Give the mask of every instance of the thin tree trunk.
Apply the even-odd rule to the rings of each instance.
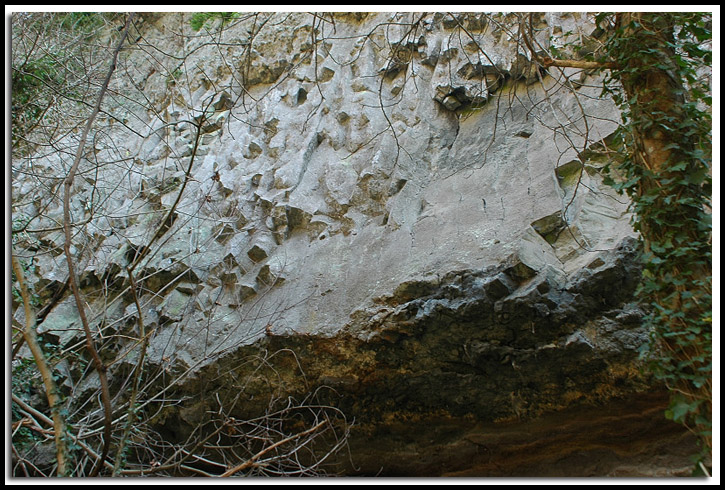
[[[13,271],[14,271],[20,288],[20,292],[23,300],[25,315],[25,327],[23,331],[23,336],[32,354],[39,372],[43,381],[53,421],[53,428],[56,447],[57,469],[57,475],[63,477],[68,475],[67,447],[65,441],[65,421],[61,411],[62,401],[52,374],[52,369],[49,365],[37,338],[35,313],[31,305],[31,301],[25,280],[24,272],[15,255],[11,257]]]

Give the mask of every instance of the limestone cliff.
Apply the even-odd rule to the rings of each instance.
[[[138,353],[138,313],[129,286],[127,267],[140,257],[135,278],[148,340],[148,426],[173,443],[186,440],[225,406],[225,416],[249,420],[268,410],[270,397],[304,399],[314,392],[316,403],[337,408],[350,423],[349,453],[328,460],[343,474],[406,476],[669,476],[687,473],[687,455],[673,450],[695,443],[663,417],[665,401],[638,359],[647,337],[633,293],[639,278],[637,234],[631,229],[627,200],[603,184],[604,147],[620,120],[614,103],[600,98],[599,74],[538,69],[514,34],[511,14],[245,14],[226,23],[211,21],[198,33],[189,29],[190,14],[142,14],[135,23],[132,43],[123,51],[105,108],[93,129],[93,151],[85,156],[73,190],[74,250],[92,322],[121,402]],[[81,341],[76,306],[63,286],[68,275],[56,226],[63,209],[59,200],[46,200],[45,179],[70,167],[67,154],[39,150],[14,160],[13,169],[32,167],[34,177],[16,171],[13,176],[13,213],[35,217],[31,229],[42,230],[18,245],[19,254],[32,257],[34,290],[54,307],[42,315],[38,331],[64,349]],[[588,40],[595,27],[585,15],[548,13],[535,17],[539,44],[565,43],[568,31]],[[93,396],[96,378],[70,360],[65,367],[66,389]],[[74,146],[79,134],[71,132],[56,143]]]

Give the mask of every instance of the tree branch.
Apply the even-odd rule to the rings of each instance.
[[[523,20],[520,24],[520,31],[525,44],[531,54],[532,60],[538,63],[545,68],[553,66],[564,68],[566,67],[584,69],[614,69],[618,67],[617,63],[613,62],[605,62],[574,60],[558,60],[547,57],[540,56],[534,48],[532,42],[527,33]],[[533,34],[533,16],[530,12],[528,19],[529,23],[528,29]]]
[[[315,431],[324,425],[327,421],[322,421],[313,427],[302,432],[288,437],[273,444],[262,450],[243,463],[235,467],[228,470],[220,476],[223,477],[228,477],[255,464],[258,459],[268,452],[285,443],[300,437],[305,436]]]
[[[547,57],[539,58],[539,60],[544,68],[553,66],[560,67],[565,67],[585,69],[616,69],[619,65],[614,62],[600,62],[594,61],[572,60],[558,60]]]
[[[126,39],[133,13],[128,15],[123,33],[113,53],[109,69],[98,96],[96,104],[88,119],[80,139],[73,164],[64,182],[63,223],[65,237],[64,244],[64,250],[68,265],[70,285],[85,334],[86,340],[86,346],[93,360],[94,367],[98,374],[101,386],[101,394],[104,413],[104,444],[100,460],[104,461],[109,451],[111,439],[112,413],[110,391],[105,367],[94,344],[93,339],[80,290],[78,277],[75,272],[73,257],[70,250],[71,238],[70,198],[72,185],[82,157],[88,134],[96,117],[116,66],[117,57]],[[103,464],[96,465],[89,476],[96,476]]]
[[[11,259],[14,272],[20,288],[20,292],[23,300],[25,315],[25,327],[23,331],[24,339],[32,354],[44,384],[47,399],[52,413],[56,448],[56,454],[58,467],[57,472],[58,476],[67,476],[68,471],[67,450],[65,442],[65,422],[60,410],[62,403],[52,373],[52,369],[49,365],[37,338],[35,314],[31,306],[31,300],[24,277],[24,272],[16,256],[12,255]]]

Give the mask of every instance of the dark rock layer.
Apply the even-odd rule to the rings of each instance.
[[[678,452],[664,451],[664,460],[657,459],[658,450],[671,444],[679,450],[694,445],[681,428],[664,420],[666,397],[661,391],[652,391],[653,382],[643,369],[638,352],[648,337],[640,322],[643,312],[630,301],[639,276],[636,242],[628,241],[562,285],[513,258],[497,268],[451,272],[444,277],[403,283],[392,295],[377,299],[372,307],[357,312],[348,326],[335,336],[292,334],[270,335],[253,346],[243,348],[206,367],[196,379],[184,385],[180,394],[190,400],[173,421],[177,436],[188,434],[201,420],[197,414],[214,412],[212,393],[238,401],[240,380],[244,380],[243,401],[235,404],[234,417],[255,417],[265,409],[270,392],[300,398],[316,390],[318,403],[338,407],[354,425],[350,436],[351,464],[338,461],[346,475],[425,476],[596,476],[656,473],[679,474],[689,465]],[[633,457],[654,462],[632,465]],[[662,462],[671,457],[677,464]]]

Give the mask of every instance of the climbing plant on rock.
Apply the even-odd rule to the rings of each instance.
[[[653,308],[649,316],[656,355],[652,357],[655,371],[672,390],[671,406],[667,413],[669,417],[694,429],[701,438],[704,454],[711,450],[711,337],[712,333],[711,176],[711,96],[698,77],[698,68],[711,66],[712,53],[704,47],[712,39],[707,15],[694,13],[620,13],[614,19],[614,32],[606,45],[609,58],[617,63],[610,76],[620,82],[622,90],[614,95],[623,112],[624,122],[620,135],[627,151],[625,159],[620,168],[627,179],[618,187],[632,198],[636,217],[635,225],[642,235],[645,246],[645,275],[639,292],[640,298],[651,302]]]
[[[687,426],[699,436],[703,447],[697,465],[701,472],[711,450],[712,297],[711,152],[711,99],[708,78],[712,55],[708,47],[711,37],[711,18],[710,14],[670,12],[599,14],[596,22],[609,30],[602,60],[610,70],[604,85],[604,95],[612,95],[622,111],[623,123],[617,134],[618,143],[625,149],[617,169],[624,178],[609,182],[632,199],[635,227],[641,234],[644,244],[644,276],[638,292],[640,300],[652,306],[646,320],[651,328],[650,361],[656,375],[666,383],[672,394],[667,416]]]
[[[601,96],[611,96],[621,110],[622,122],[613,139],[614,147],[621,149],[605,170],[616,170],[619,178],[608,177],[608,183],[631,198],[635,229],[640,232],[644,245],[644,275],[637,294],[642,302],[652,307],[646,319],[652,333],[648,356],[653,372],[666,383],[672,394],[667,416],[691,429],[700,438],[702,450],[697,459],[697,471],[708,472],[704,465],[711,452],[712,374],[712,311],[711,134],[711,91],[709,83],[711,68],[711,14],[690,12],[601,14],[596,15],[597,28],[608,33],[596,59],[572,60],[541,57],[528,41],[533,58],[546,68],[553,66],[584,69],[607,69]]]

